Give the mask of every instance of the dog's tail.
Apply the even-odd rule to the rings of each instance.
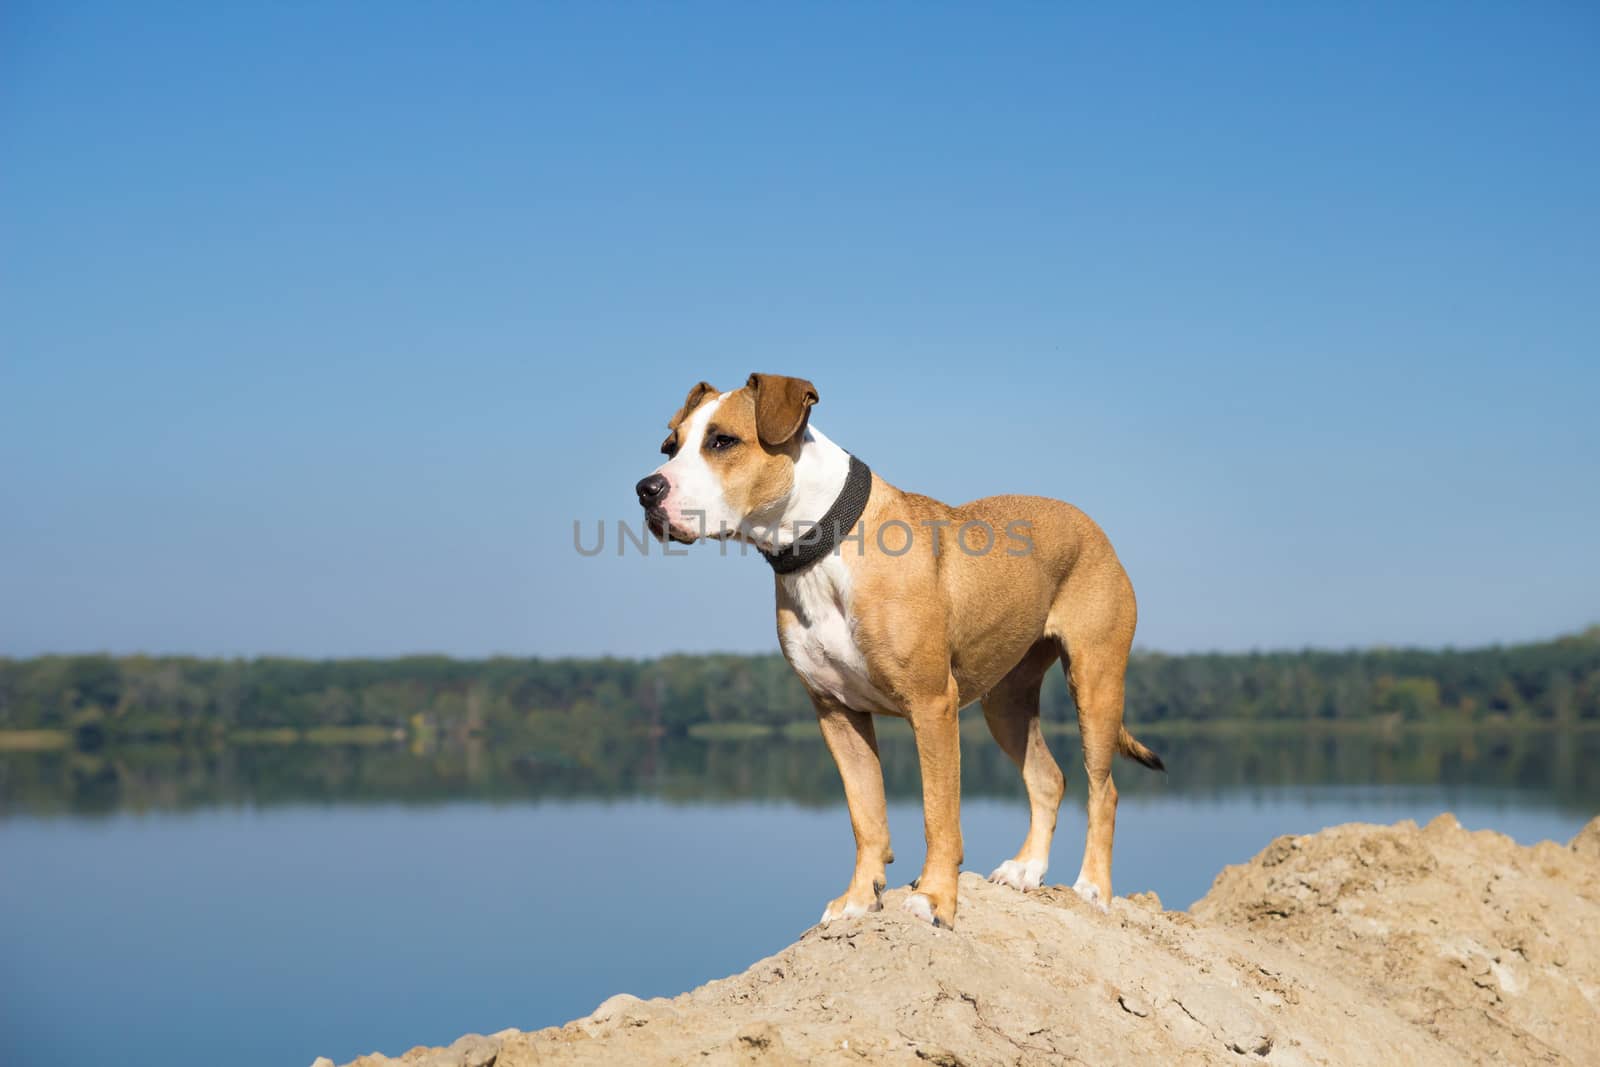
[[[1120,727],[1118,739],[1118,753],[1156,771],[1165,772],[1164,763],[1156,753],[1135,739],[1125,727]]]

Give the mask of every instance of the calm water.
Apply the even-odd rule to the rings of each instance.
[[[448,1042],[463,1032],[546,1026],[587,1012],[611,993],[670,994],[739,969],[792,941],[845,885],[854,851],[835,773],[819,742],[629,743],[601,738],[557,752],[475,744],[423,755],[400,749],[256,748],[201,752],[151,747],[112,753],[0,754],[0,1062],[285,1065]],[[1224,864],[1246,860],[1274,836],[1349,821],[1424,820],[1450,809],[1470,828],[1493,827],[1523,841],[1570,838],[1600,807],[1600,734],[1527,733],[1471,737],[1157,738],[1171,776],[1118,764],[1122,800],[1114,873],[1118,893],[1155,889],[1169,906],[1188,906]],[[970,868],[985,872],[1013,852],[1025,830],[1026,811],[1013,768],[986,742],[964,749],[964,824]],[[899,885],[917,874],[923,852],[914,752],[906,740],[884,741]],[[1082,771],[1072,768],[1050,880],[1072,880],[1083,843]],[[1076,755],[1068,736],[1053,747]]]

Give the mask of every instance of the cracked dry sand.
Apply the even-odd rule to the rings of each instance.
[[[1104,914],[1059,885],[1024,894],[963,873],[957,929],[936,931],[900,910],[901,889],[886,893],[884,911],[811,929],[793,945],[743,972],[671,998],[612,997],[588,1017],[540,1031],[469,1035],[449,1047],[361,1057],[350,1067],[516,1067],[593,1064],[890,1064],[982,1067],[1003,1064],[1430,1064],[1497,1063],[1600,1064],[1600,817],[1567,845],[1545,842],[1525,848],[1492,831],[1466,832],[1447,814],[1426,826],[1349,824],[1306,836],[1278,838],[1247,864],[1227,868],[1190,912],[1163,911],[1152,893],[1118,898]]]

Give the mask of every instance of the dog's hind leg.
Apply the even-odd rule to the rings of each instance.
[[[1005,861],[990,875],[988,880],[1025,891],[1039,888],[1048,866],[1049,853],[1064,788],[1064,777],[1049,750],[1040,727],[1039,710],[1040,686],[1045,673],[1058,656],[1054,641],[1037,643],[1012,671],[981,700],[988,727],[998,744],[1020,769],[1026,788],[1030,807],[1030,821],[1027,835],[1015,858]]]
[[[1106,910],[1112,897],[1111,867],[1118,794],[1111,772],[1112,761],[1118,753],[1122,731],[1125,673],[1132,628],[1126,634],[1069,634],[1063,648],[1063,663],[1078,712],[1079,730],[1087,781],[1087,832],[1082,867],[1073,888],[1079,895]]]
[[[1123,728],[1125,674],[1137,620],[1137,610],[1132,587],[1114,556],[1057,601],[1048,630],[1059,639],[1062,662],[1077,709],[1081,745],[1087,778],[1087,830],[1084,855],[1074,891],[1106,910],[1112,898],[1111,869],[1118,793],[1110,772],[1115,755],[1136,744]],[[1152,765],[1160,765],[1152,753],[1143,750]]]

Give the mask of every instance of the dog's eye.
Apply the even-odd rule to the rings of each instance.
[[[739,443],[739,439],[729,434],[719,433],[708,438],[705,447],[712,450],[725,450]]]
[[[661,453],[670,458],[674,456],[678,450],[678,440],[675,432],[663,442],[660,449]]]

